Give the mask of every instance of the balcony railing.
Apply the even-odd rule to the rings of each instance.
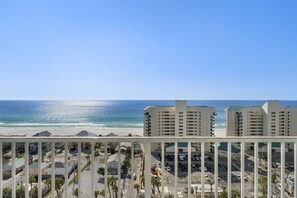
[[[274,196],[283,198],[288,197],[297,197],[297,181],[290,184],[287,167],[294,166],[291,170],[293,178],[297,178],[296,166],[297,162],[297,137],[226,137],[222,138],[214,137],[87,137],[2,137],[0,139],[0,156],[5,156],[0,158],[0,179],[9,172],[8,177],[0,180],[0,197],[61,197],[114,197],[116,193],[118,197],[143,197],[150,198],[154,195],[158,197],[235,197],[231,194],[237,191],[241,198],[248,196],[260,197],[261,196],[270,197]],[[67,162],[62,170],[62,175],[58,175],[61,171],[60,167],[55,167],[56,161],[62,157]],[[117,155],[110,165],[115,171],[110,171],[108,158],[113,153]],[[18,169],[17,158],[24,158],[24,167]],[[46,156],[50,168],[43,167]],[[234,172],[238,172],[237,181],[233,181]],[[293,144],[293,149],[288,149],[288,143]],[[37,178],[36,182],[31,181],[32,175]],[[10,160],[11,170],[6,169]],[[70,167],[70,160],[74,161],[74,166]],[[37,167],[31,167],[33,163],[37,163]],[[32,189],[37,187],[37,195]],[[225,149],[221,148],[223,144],[227,145]],[[125,160],[120,159],[125,156],[120,154],[126,154]],[[11,159],[8,159],[7,155],[11,155]],[[20,191],[19,188],[24,188],[24,191]],[[233,147],[238,150],[233,152]],[[277,163],[279,168],[274,168]],[[292,190],[288,189],[291,184]],[[25,193],[19,196],[20,192]],[[23,146],[23,151],[19,148]],[[280,158],[280,163],[276,161]],[[238,171],[234,171],[234,166]]]

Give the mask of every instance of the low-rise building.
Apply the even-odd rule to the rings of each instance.
[[[55,175],[58,176],[64,176],[65,170],[65,162],[55,162]],[[69,176],[71,172],[72,173],[76,165],[77,164],[73,161],[69,161],[68,164],[68,174]],[[52,163],[48,165],[46,169],[46,174],[51,176],[52,172]]]
[[[117,154],[114,154],[110,156],[109,157],[106,164],[104,164],[104,167],[107,168],[108,175],[110,175],[117,176],[118,174],[118,163],[120,163],[120,165],[121,169],[123,165],[123,161],[124,161],[126,156],[124,154],[120,154],[116,153]]]

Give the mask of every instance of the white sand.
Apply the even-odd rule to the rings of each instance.
[[[126,136],[131,133],[133,135],[140,135],[140,137],[143,133],[143,129],[141,128],[113,128],[93,127],[0,127],[0,135],[23,135],[28,134],[32,135],[42,131],[48,131],[52,133],[52,134],[56,136],[57,135],[65,136],[74,135],[80,132],[80,131],[85,130],[89,131],[98,135],[106,135],[110,133],[113,133],[122,136]]]
[[[106,135],[110,133],[112,133],[116,134],[120,136],[126,136],[129,134],[141,136],[143,135],[143,128],[116,128],[94,127],[72,127],[66,126],[68,127],[0,127],[0,135],[23,135],[27,134],[32,135],[42,131],[46,130],[50,132],[54,135],[57,136],[55,135],[65,136],[74,135],[83,130],[85,130],[89,131],[98,135]],[[225,129],[215,129],[215,133],[216,137],[225,137]]]

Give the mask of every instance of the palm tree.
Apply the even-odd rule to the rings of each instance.
[[[134,187],[135,190],[136,188],[137,195],[138,197],[140,190],[140,185],[139,184],[135,184]]]
[[[90,170],[90,163],[91,165],[90,159],[90,155],[89,154],[84,157],[87,159],[87,170]]]
[[[145,185],[145,181],[144,176],[140,176],[140,182],[141,188]]]
[[[222,187],[222,192],[220,194],[220,198],[227,198],[228,196],[228,194],[225,187]]]
[[[36,180],[35,176],[31,175],[29,177],[29,182],[31,189],[30,193],[31,192],[32,194],[33,190],[32,192],[33,188],[33,184],[34,182],[35,184]],[[32,196],[32,195],[31,194],[31,196]]]
[[[118,194],[118,187],[115,183],[112,187],[114,193],[114,197],[119,197],[117,196]]]
[[[277,176],[274,172],[272,175],[272,183],[276,183]]]
[[[16,196],[17,198],[20,197],[20,198],[25,196],[25,187],[22,185],[21,185],[17,187],[16,192]]]
[[[159,187],[161,186],[161,182],[159,177],[153,177],[151,178],[151,182],[153,186],[154,197],[155,195],[155,186],[157,188],[158,192],[160,195],[161,196],[160,190]]]
[[[265,196],[267,195],[267,177],[264,177],[264,176],[260,178],[260,184],[262,195]]]
[[[231,192],[231,197],[234,198],[240,198],[240,196],[241,196],[239,191],[238,190],[234,190],[234,188]]]
[[[11,197],[12,189],[8,187],[5,187],[3,190],[3,198],[7,198]]]
[[[46,152],[42,152],[42,162],[44,162],[44,157],[46,156]]]
[[[31,197],[38,197],[38,186],[36,185],[35,184],[31,190],[32,194],[31,193]]]
[[[108,189],[110,197],[111,198],[111,192],[110,187],[113,187],[114,186],[116,182],[115,181],[116,179],[112,176],[113,177],[109,177],[107,181]]]
[[[78,188],[76,188],[73,192],[73,196],[77,197],[78,198]]]
[[[99,194],[100,196],[104,197],[105,195],[105,190],[104,189],[100,191]]]
[[[57,195],[58,198],[60,198],[62,196],[61,189],[64,183],[64,178],[60,177],[55,177],[55,188]],[[49,188],[51,188],[51,178],[48,178],[45,183],[48,187]]]
[[[105,171],[105,168],[104,167],[100,167],[99,169],[98,167],[97,173],[100,175],[104,175]]]
[[[32,190],[33,186],[33,183],[37,182],[36,181],[36,180],[35,176],[31,175],[30,175],[29,179],[29,183]]]
[[[97,198],[99,196],[100,192],[101,191],[97,190],[94,192],[94,197]]]
[[[214,181],[210,181],[207,183],[209,183],[211,190],[210,188],[211,192],[211,197],[213,197],[213,189]]]
[[[194,188],[195,190],[196,198],[198,198],[198,187],[196,185]]]

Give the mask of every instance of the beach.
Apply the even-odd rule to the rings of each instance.
[[[86,130],[95,134],[104,136],[110,133],[113,133],[120,136],[126,136],[130,134],[134,136],[143,136],[143,128],[117,128],[99,127],[95,127],[89,126],[91,127],[0,127],[0,135],[10,135],[14,136],[29,135],[33,135],[39,132],[46,131],[47,131],[51,132],[53,136],[68,136],[75,135],[81,131]],[[217,129],[216,128],[215,133],[217,137],[224,137],[225,135],[225,129]]]

